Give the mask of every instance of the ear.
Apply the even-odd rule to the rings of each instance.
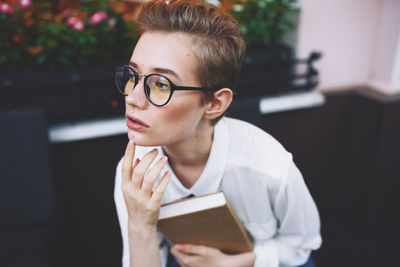
[[[215,94],[214,95],[214,99],[206,103],[207,107],[205,111],[204,116],[206,119],[212,120],[219,117],[220,116],[227,110],[231,103],[232,102],[233,94],[232,90],[228,88],[223,88],[213,93]]]

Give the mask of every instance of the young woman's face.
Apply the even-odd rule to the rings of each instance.
[[[133,140],[136,144],[144,146],[160,146],[174,144],[182,141],[195,135],[203,116],[206,106],[202,104],[203,93],[200,91],[174,91],[171,100],[164,106],[159,107],[150,103],[146,97],[143,86],[144,78],[140,77],[139,82],[133,91],[125,98],[126,104],[126,117],[128,129],[128,137]],[[194,67],[194,63],[191,50],[191,37],[183,33],[174,33],[146,32],[140,38],[133,52],[131,59],[131,64],[137,73],[148,75],[149,74],[161,74],[168,78],[175,84],[179,86],[190,86],[199,87],[200,85]]]

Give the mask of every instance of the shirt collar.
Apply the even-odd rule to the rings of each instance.
[[[215,126],[214,130],[213,141],[209,156],[204,170],[199,178],[191,188],[185,188],[168,165],[167,169],[171,171],[171,180],[163,199],[163,202],[169,202],[186,197],[191,194],[197,196],[217,192],[219,189],[225,168],[229,141],[229,134],[228,129],[223,119],[221,119]]]

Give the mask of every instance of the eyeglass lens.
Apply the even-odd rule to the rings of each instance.
[[[131,69],[125,67],[121,67],[117,69],[116,73],[115,80],[117,87],[117,88],[122,94],[127,95],[133,90],[136,84],[136,78],[134,74]]]
[[[169,100],[171,92],[171,87],[170,83],[165,77],[158,75],[154,74],[147,77],[146,84],[145,88],[146,90],[147,97],[151,100],[152,103],[158,105],[163,105]]]
[[[151,74],[145,78],[146,83],[145,86],[145,91],[146,95],[150,102],[156,105],[164,105],[169,100],[171,92],[171,85],[168,79],[160,75],[155,74]],[[116,75],[116,84],[118,89],[122,94],[127,95],[132,92],[137,83],[136,80],[137,74],[131,69],[126,67],[122,67],[117,70]]]

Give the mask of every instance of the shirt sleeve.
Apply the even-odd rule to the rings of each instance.
[[[114,199],[116,207],[117,214],[120,226],[123,246],[122,263],[122,267],[129,267],[130,265],[129,245],[128,228],[128,216],[125,202],[124,200],[121,185],[122,187],[122,178],[121,173],[122,159],[118,164],[116,171],[115,183],[114,192]],[[165,267],[167,263],[168,249],[168,244],[165,238],[161,233],[157,232],[157,239],[160,250],[160,254],[163,267]]]
[[[272,203],[272,207],[275,213],[277,219],[278,227],[276,235],[271,239],[254,243],[254,251],[256,255],[256,261],[254,267],[298,266],[305,263],[309,256],[311,251],[319,248],[322,241],[320,233],[320,221],[317,208],[308,190],[300,172],[293,162],[291,162],[286,177],[283,177],[278,193]]]

